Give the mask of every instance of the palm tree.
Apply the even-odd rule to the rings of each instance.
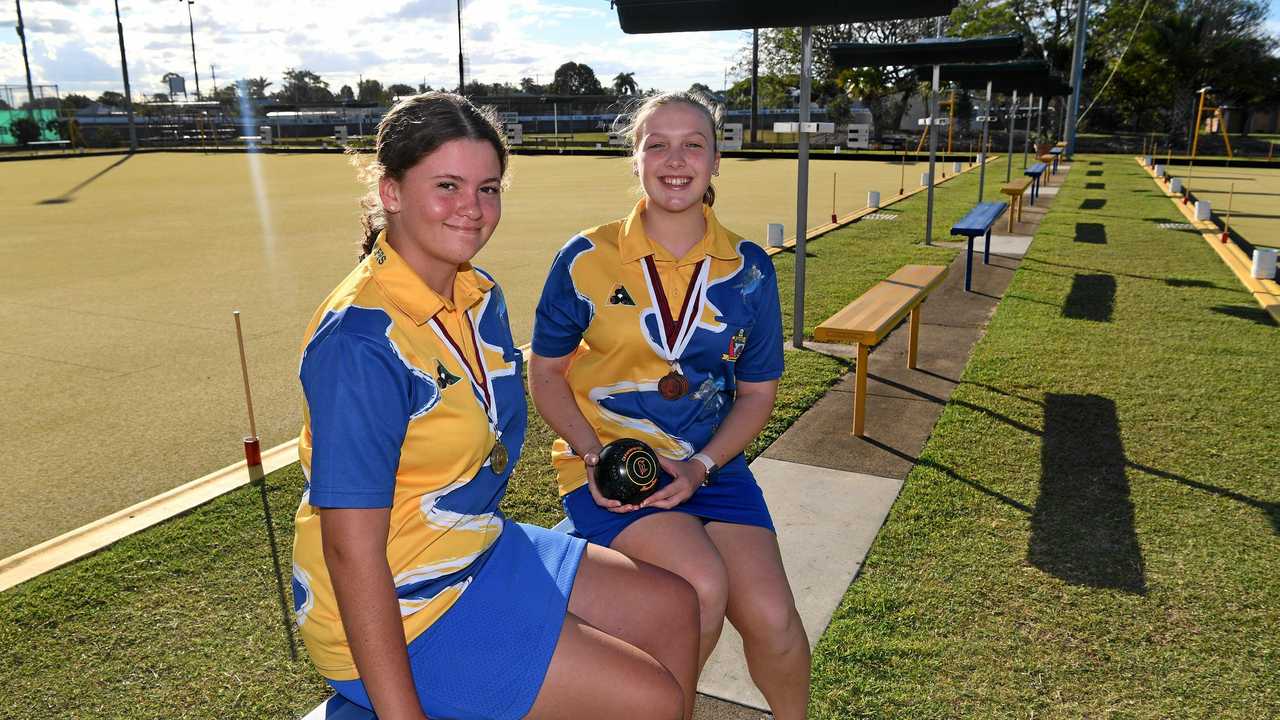
[[[624,73],[619,73],[613,80],[613,89],[617,95],[635,95],[639,94],[639,88],[634,78],[634,72],[628,72]]]

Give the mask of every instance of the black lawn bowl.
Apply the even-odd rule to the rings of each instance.
[[[627,437],[608,443],[601,451],[595,471],[595,477],[598,488],[605,497],[616,500],[624,504],[638,504],[654,492],[657,488],[659,465],[655,452],[644,442]]]

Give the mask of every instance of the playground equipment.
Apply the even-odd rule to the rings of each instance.
[[[1199,99],[1196,119],[1194,127],[1191,155],[1184,184],[1183,205],[1188,204],[1191,195],[1190,186],[1194,165],[1198,150],[1198,143],[1205,106],[1206,95],[1213,87],[1205,86],[1199,90]],[[1232,151],[1227,133],[1222,111],[1227,108],[1222,106],[1208,108],[1214,113],[1209,124],[1212,128],[1210,132],[1221,131],[1226,147],[1228,162],[1232,157]]]

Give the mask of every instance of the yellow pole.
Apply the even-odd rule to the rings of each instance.
[[[1205,92],[1205,87],[1200,90],[1200,99],[1194,129],[1193,138],[1193,142],[1186,180],[1184,184],[1183,204],[1189,203],[1190,189],[1190,181],[1193,173],[1194,163],[1197,154],[1199,129],[1204,106]]]
[[[1221,111],[1221,108],[1215,108],[1215,114],[1217,118],[1220,131],[1224,139],[1228,157],[1228,160],[1233,159],[1233,154],[1227,131],[1225,117]]]
[[[955,90],[953,89],[950,93],[950,101],[948,109],[949,116],[948,129],[948,136],[947,153],[952,154],[953,121],[954,119],[955,97]]]
[[[1234,183],[1231,183],[1230,187],[1228,204],[1223,231],[1221,237],[1221,242],[1224,243],[1228,242],[1229,236],[1229,228],[1232,204],[1233,204]]]

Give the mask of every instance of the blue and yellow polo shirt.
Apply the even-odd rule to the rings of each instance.
[[[448,609],[466,589],[504,527],[498,505],[523,441],[527,421],[519,351],[513,346],[503,294],[487,274],[466,264],[456,275],[453,301],[438,296],[381,237],[371,252],[322,303],[307,329],[300,372],[305,401],[299,452],[307,483],[296,516],[293,583],[297,626],[319,671],[328,678],[347,681],[357,676],[323,556],[319,508],[391,508],[386,557],[395,581],[407,642],[419,635]],[[502,472],[496,472],[488,459],[498,433],[511,455]]]
[[[703,239],[682,258],[676,258],[646,235],[641,216],[646,202],[643,198],[626,218],[582,232],[565,244],[554,260],[536,312],[532,348],[539,356],[559,358],[574,352],[566,375],[577,404],[603,444],[625,436],[644,440],[658,452],[674,459],[686,459],[706,445],[732,406],[737,381],[762,382],[779,378],[783,372],[782,333],[776,276],[772,261],[761,247],[723,228],[710,207],[702,206],[707,225]],[[646,273],[650,256],[671,314],[677,314],[706,257],[706,299],[687,346],[678,357],[681,372],[689,379],[689,392],[677,400],[667,400],[658,393],[657,383],[672,367],[662,354],[663,339],[657,289]],[[552,461],[558,472],[560,494],[566,494],[585,484],[585,469],[561,438],[552,446]]]

